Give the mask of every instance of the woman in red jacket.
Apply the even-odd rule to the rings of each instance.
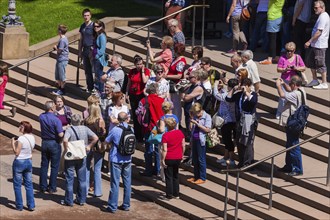
[[[166,194],[166,198],[169,199],[175,198],[179,198],[179,174],[178,176],[179,166],[181,161],[185,150],[185,139],[184,135],[181,130],[175,129],[177,125],[176,120],[170,117],[165,119],[165,124],[168,130],[163,136],[162,139],[161,162],[161,166],[163,166],[165,170]]]
[[[147,88],[147,93],[149,94],[147,98],[149,106],[150,116],[150,121],[148,127],[145,127],[144,130],[145,136],[145,140],[147,140],[150,135],[150,133],[153,128],[164,114],[163,113],[162,108],[162,104],[165,100],[157,95],[158,88],[158,84],[156,83],[152,83],[154,84],[150,84]],[[154,145],[147,142],[149,141],[145,141],[145,151],[144,155],[145,159],[145,171],[139,173],[143,176],[151,176],[153,175],[160,176],[160,157],[158,147],[158,145]],[[146,98],[142,98],[139,104],[140,105],[141,105],[145,106],[146,102]],[[154,156],[154,167],[152,166],[153,164],[153,154]]]

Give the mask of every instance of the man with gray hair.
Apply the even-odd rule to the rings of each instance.
[[[319,16],[313,28],[311,37],[305,44],[305,48],[311,47],[311,51],[310,55],[306,61],[306,66],[311,68],[313,79],[307,86],[309,87],[313,87],[313,89],[328,89],[327,78],[327,69],[325,61],[326,53],[328,46],[329,35],[330,27],[330,19],[328,14],[325,10],[325,6],[324,2],[319,0],[314,2],[314,8],[315,14]],[[322,79],[322,83],[320,84],[317,78],[317,72],[321,73]]]
[[[82,159],[72,160],[65,160],[65,176],[66,182],[65,195],[65,199],[61,201],[61,205],[73,206],[73,202],[77,204],[81,205],[81,206],[85,204],[86,200],[87,193],[86,176],[86,157]],[[69,141],[84,140],[87,152],[95,145],[98,140],[97,135],[87,127],[81,124],[82,118],[80,114],[73,114],[71,120],[72,126],[67,129],[65,133],[63,143],[65,151],[67,151]],[[74,175],[76,172],[77,178],[76,199],[73,201],[74,183]]]
[[[246,68],[248,71],[248,78],[250,78],[252,82],[253,86],[252,88],[258,95],[259,93],[260,87],[260,83],[261,81],[259,75],[258,68],[256,64],[253,60],[253,52],[250,50],[246,50],[241,53],[242,65],[242,67]]]
[[[172,49],[171,47],[172,54],[172,58],[174,61],[175,57],[174,48],[175,44],[181,43],[181,44],[185,45],[185,38],[184,34],[181,30],[178,25],[179,24],[178,20],[174,19],[170,19],[168,23],[168,28],[172,36],[173,40],[174,43]]]
[[[102,78],[103,82],[110,81],[110,82],[115,84],[115,88],[114,88],[113,92],[117,92],[121,91],[125,94],[126,87],[125,82],[125,74],[121,66],[122,64],[122,56],[119,54],[114,54],[111,59],[111,67],[107,72],[107,73],[102,76]]]
[[[54,101],[46,101],[45,106],[45,112],[40,115],[39,119],[41,131],[41,137],[42,141],[41,146],[41,163],[39,184],[40,192],[45,193],[43,192],[47,191],[51,194],[57,192],[56,188],[57,186],[56,181],[58,173],[59,166],[61,154],[61,147],[60,143],[62,138],[64,134],[61,121],[54,115],[55,105]],[[47,177],[49,162],[51,163],[51,172],[50,177],[49,184],[47,184]]]

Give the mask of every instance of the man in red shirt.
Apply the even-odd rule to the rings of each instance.
[[[152,83],[154,84],[150,84],[147,88],[147,93],[149,94],[147,98],[149,106],[150,116],[150,122],[148,127],[144,129],[145,136],[145,140],[147,140],[149,136],[151,131],[158,121],[163,115],[162,106],[163,101],[165,100],[157,95],[158,85],[157,83]],[[145,144],[145,151],[144,155],[145,159],[145,171],[139,173],[143,176],[150,176],[154,175],[158,176],[160,172],[160,159],[158,145],[154,145],[150,144],[146,141]],[[142,99],[140,102],[140,105],[145,105],[146,100]],[[152,158],[154,154],[154,166],[153,168],[153,163]]]

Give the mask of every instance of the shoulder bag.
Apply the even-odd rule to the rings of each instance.
[[[84,140],[79,140],[79,138],[73,126],[69,127],[72,129],[75,135],[77,140],[68,142],[67,150],[64,156],[64,159],[67,160],[77,160],[82,159],[86,157],[86,149]]]

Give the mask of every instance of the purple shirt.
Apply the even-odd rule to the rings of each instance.
[[[51,112],[44,112],[46,113],[42,113],[39,117],[39,119],[41,130],[41,138],[44,140],[54,140],[58,141],[59,139],[58,134],[62,132],[63,132],[62,124],[60,120]]]

